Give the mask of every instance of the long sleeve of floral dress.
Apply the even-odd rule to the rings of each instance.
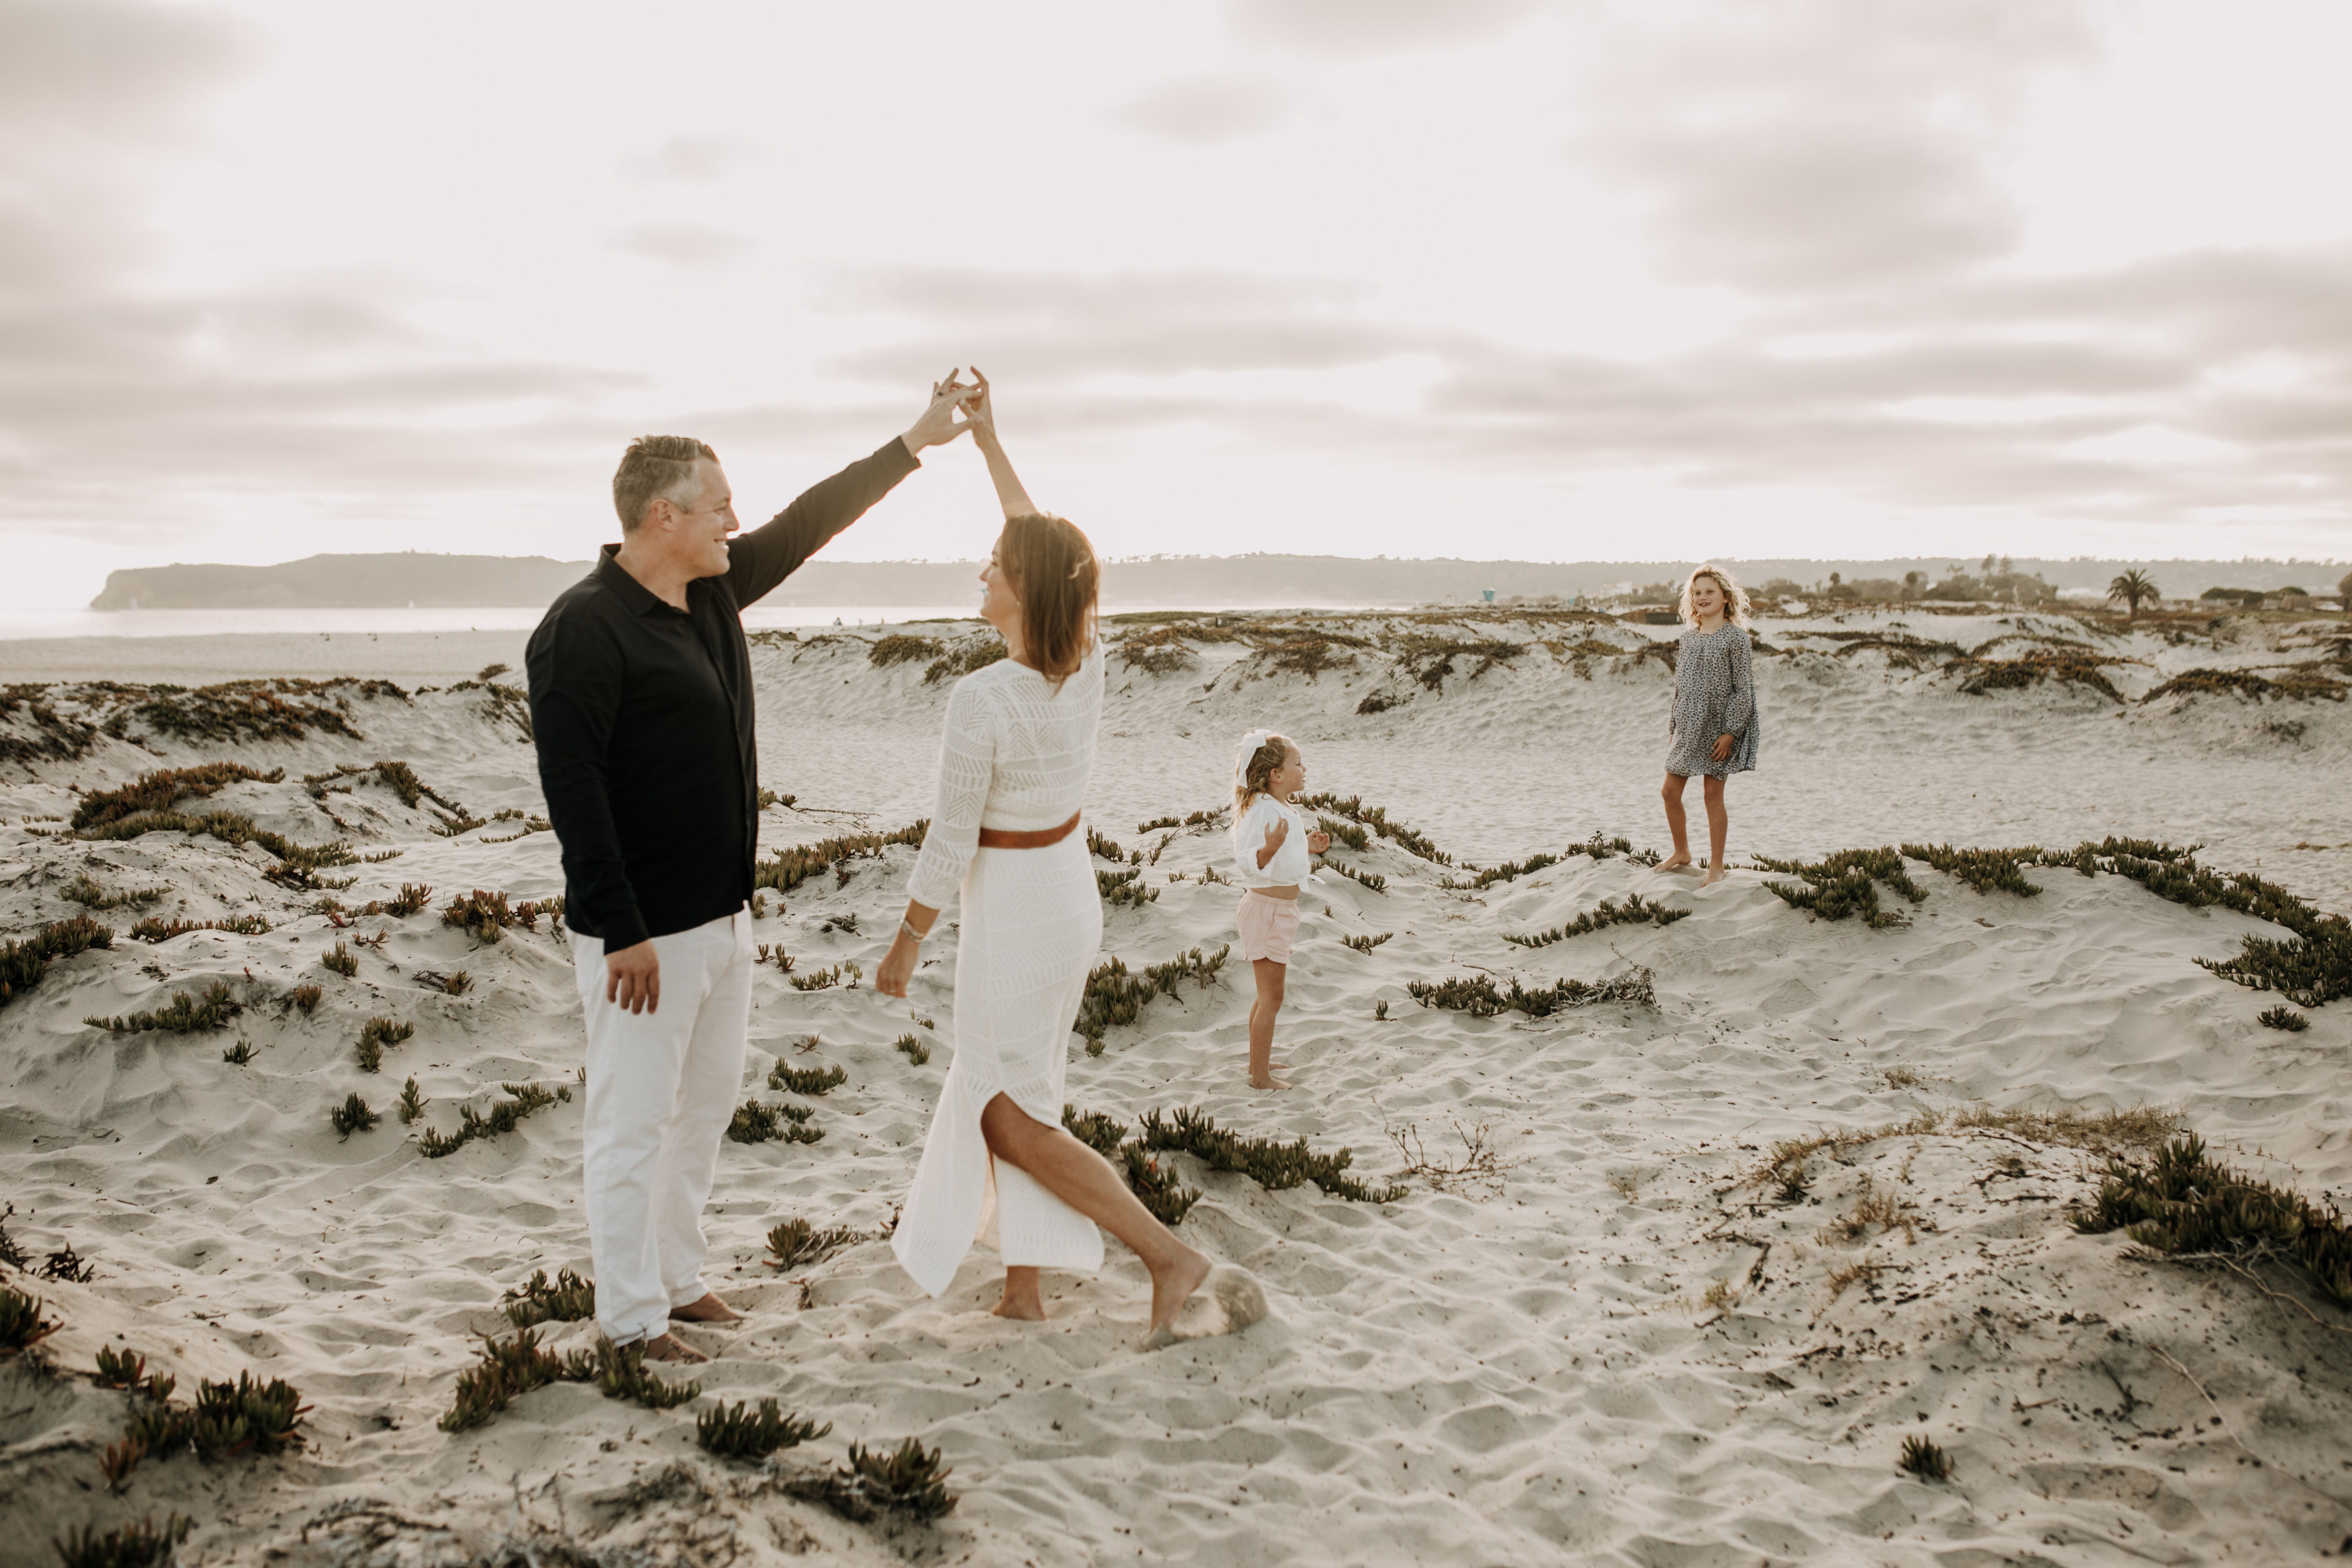
[[[934,807],[908,889],[911,900],[934,909],[943,909],[956,891],[976,851],[982,816],[988,805],[996,755],[993,718],[980,682],[960,681],[949,700],[944,724]]]

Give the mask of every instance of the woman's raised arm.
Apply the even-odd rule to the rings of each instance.
[[[978,395],[964,404],[968,426],[985,459],[1006,519],[1040,513],[1013,468],[1000,441],[993,422],[992,402],[988,379],[973,365],[972,370],[979,390]]]

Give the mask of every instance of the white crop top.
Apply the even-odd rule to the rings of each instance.
[[[1237,870],[1245,888],[1299,886],[1307,880],[1312,866],[1307,840],[1312,824],[1302,812],[1262,793],[1255,795],[1248,811],[1237,821],[1232,834]],[[1285,816],[1290,820],[1290,832],[1262,870],[1257,862],[1268,831]]]

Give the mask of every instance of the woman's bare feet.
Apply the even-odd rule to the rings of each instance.
[[[1153,1297],[1152,1316],[1147,1329],[1147,1342],[1170,1329],[1188,1298],[1208,1276],[1213,1264],[1206,1255],[1180,1244],[1171,1262],[1152,1270]]]
[[[1653,874],[1680,869],[1693,865],[1692,856],[1685,852],[1673,855],[1658,863],[1653,869]]]
[[[1002,1300],[992,1310],[994,1316],[1019,1321],[1042,1321],[1047,1318],[1040,1291],[1040,1270],[1031,1267],[1007,1267]]]
[[[672,1334],[667,1333],[644,1342],[643,1357],[646,1361],[693,1364],[707,1363],[709,1357],[684,1342]]]
[[[1703,889],[1727,879],[1727,872],[1722,868],[1710,868],[1703,879],[1700,885]]]
[[[671,1309],[667,1315],[672,1321],[700,1323],[730,1323],[741,1321],[742,1316],[713,1293],[708,1293],[693,1303]]]
[[[1288,1082],[1267,1075],[1253,1075],[1249,1080],[1251,1087],[1260,1089],[1272,1089],[1278,1090],[1286,1089],[1292,1087]]]

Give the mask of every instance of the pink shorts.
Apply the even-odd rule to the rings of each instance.
[[[1237,917],[1240,954],[1244,961],[1268,960],[1286,964],[1291,957],[1300,922],[1298,900],[1271,897],[1253,891],[1243,892]]]

